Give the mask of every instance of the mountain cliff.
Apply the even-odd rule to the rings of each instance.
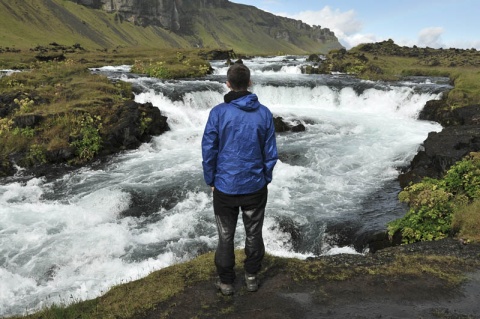
[[[307,25],[301,21],[277,16],[250,6],[233,3],[227,0],[40,0],[0,0],[0,46],[31,47],[57,41],[66,44],[79,43],[86,47],[101,48],[114,48],[118,46],[129,46],[163,48],[180,48],[197,47],[233,49],[242,53],[325,53],[333,49],[341,48],[337,38],[328,28]]]

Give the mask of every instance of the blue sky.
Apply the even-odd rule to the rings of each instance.
[[[231,0],[231,2],[252,5],[260,9],[279,15],[301,20],[311,25],[318,25],[329,28],[334,32],[344,46],[349,48],[363,42],[375,42],[392,39],[399,45],[439,48],[448,48],[452,47],[468,49],[473,48],[480,49],[480,0],[295,0]]]

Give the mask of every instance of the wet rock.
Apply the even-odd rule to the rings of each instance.
[[[59,163],[64,163],[71,159],[75,158],[75,150],[71,147],[63,147],[65,148],[61,148],[53,150],[46,151],[46,158],[47,162],[52,163],[58,164]]]
[[[164,132],[169,130],[166,117],[161,115],[161,111],[150,103],[142,104],[130,101],[119,108],[112,119],[113,125],[104,138],[103,150],[100,155],[107,155],[112,154],[121,150],[137,148],[141,143],[150,141],[152,135],[159,135]]]
[[[278,133],[291,131],[294,132],[302,132],[306,129],[304,124],[297,120],[294,121],[294,124],[286,122],[282,117],[275,117],[274,119],[275,131]]]
[[[290,235],[291,241],[292,246],[296,251],[299,250],[303,242],[303,234],[298,223],[297,223],[292,219],[288,217],[278,217],[277,219],[279,230]]]
[[[431,132],[423,144],[423,149],[419,151],[406,171],[399,175],[399,180],[401,187],[405,187],[412,183],[420,182],[424,177],[441,178],[451,166],[471,152],[475,152],[480,151],[480,105],[471,105],[463,107],[450,111],[446,105],[445,100],[436,100],[427,102],[426,106],[419,115],[419,119],[424,120],[435,121],[443,125],[444,129],[440,132]]]
[[[401,187],[405,187],[412,183],[420,182],[423,177],[441,178],[451,166],[471,152],[475,152],[480,151],[480,127],[477,125],[463,125],[459,126],[452,126],[444,128],[441,132],[433,132],[429,133],[428,137],[423,143],[424,150],[418,152],[411,162],[409,171],[399,175],[399,180]]]
[[[321,60],[320,56],[316,54],[311,54],[307,59],[307,61],[312,62],[320,62]]]
[[[274,119],[275,131],[279,133],[288,131],[290,127],[284,122],[282,117],[275,117]]]
[[[0,158],[0,177],[4,177],[13,175],[15,173],[15,169],[9,159],[5,158],[5,159]]]

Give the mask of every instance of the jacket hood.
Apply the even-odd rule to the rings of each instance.
[[[253,94],[246,95],[230,102],[232,104],[236,107],[240,109],[248,112],[249,111],[253,111],[259,108],[260,104],[257,95],[252,93]]]

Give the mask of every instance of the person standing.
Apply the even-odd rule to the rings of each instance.
[[[246,234],[245,243],[245,252],[246,258],[244,264],[246,289],[253,292],[258,290],[258,275],[265,252],[262,230],[268,194],[267,186],[272,180],[272,173],[278,158],[273,117],[269,109],[260,103],[256,94],[249,92],[248,88],[252,85],[249,68],[242,63],[235,63],[228,69],[226,85],[231,91],[224,96],[224,102],[214,107],[210,112],[205,128],[202,140],[202,163],[205,183],[213,188],[213,205],[219,239],[215,255],[215,262],[218,278],[215,284],[223,295],[232,295],[234,291],[235,272],[234,237],[239,213],[241,209]]]

